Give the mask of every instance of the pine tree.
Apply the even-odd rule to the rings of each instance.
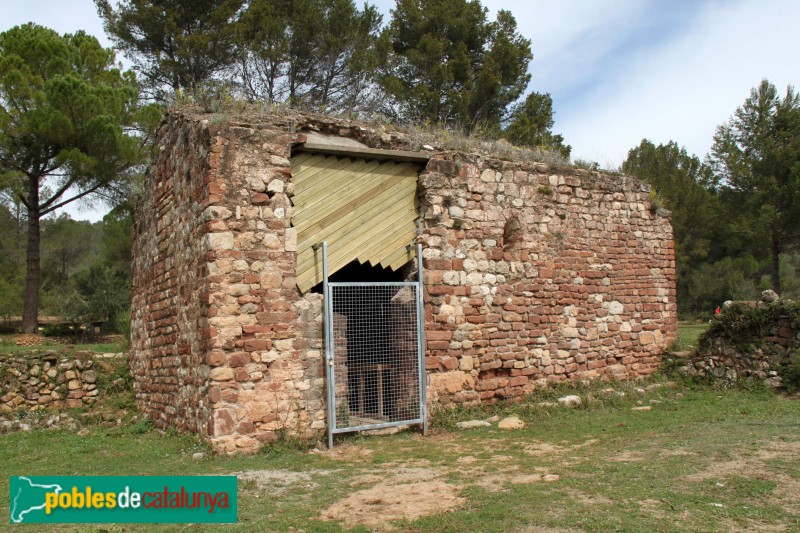
[[[23,330],[33,333],[37,322],[41,273],[40,262],[40,218],[59,208],[129,180],[129,170],[142,160],[141,139],[128,134],[128,129],[136,123],[138,110],[138,89],[133,72],[121,72],[116,68],[113,51],[102,48],[96,39],[81,32],[61,36],[49,29],[31,23],[0,33],[0,176],[4,177],[1,185],[25,207],[28,224],[25,291],[24,295]]]
[[[482,128],[485,132],[498,133],[511,104],[522,94],[530,78],[527,69],[532,57],[529,40],[517,33],[516,22],[511,12],[500,10],[494,23],[487,20],[487,11],[478,0],[398,0],[390,22],[382,36],[387,51],[386,64],[382,72],[381,86],[392,99],[388,112],[403,121],[430,122],[461,128],[469,132]]]
[[[736,204],[739,213],[746,216],[752,231],[766,234],[770,243],[772,289],[780,294],[780,254],[800,244],[800,97],[791,86],[787,88],[785,96],[781,99],[775,86],[767,80],[762,80],[728,122],[718,127],[714,139],[710,159],[724,189]]]
[[[119,0],[115,8],[109,0],[95,0],[99,14],[104,22],[105,29],[117,48],[123,51],[131,60],[140,76],[142,85],[148,89],[156,100],[164,101],[177,91],[182,90],[194,93],[217,74],[229,68],[235,59],[235,23],[245,0]]]

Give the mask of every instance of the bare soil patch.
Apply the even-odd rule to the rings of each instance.
[[[605,461],[616,462],[636,462],[643,461],[647,457],[645,453],[638,451],[624,451],[611,456],[606,458]]]
[[[576,490],[569,490],[566,491],[571,501],[578,503],[585,506],[592,507],[610,505],[614,503],[611,499],[599,494],[590,494]]]
[[[562,454],[567,448],[546,442],[535,441],[525,445],[524,450],[525,454],[533,456],[550,456]]]
[[[800,513],[800,481],[784,473],[769,465],[768,461],[781,458],[796,459],[800,454],[800,441],[789,442],[773,441],[746,456],[749,451],[743,452],[741,457],[736,460],[712,462],[707,469],[684,477],[689,482],[700,482],[711,479],[723,480],[729,477],[738,476],[773,481],[778,485],[767,500],[780,506],[790,513]]]
[[[311,453],[328,457],[337,460],[349,461],[355,459],[360,459],[371,456],[375,452],[371,449],[352,443],[342,443],[337,445],[331,449],[322,449],[324,450],[314,449]]]
[[[466,501],[459,496],[460,488],[437,480],[432,481],[420,481],[398,484],[384,482],[367,489],[360,490],[337,502],[322,512],[322,519],[341,521],[347,526],[363,525],[372,528],[392,529],[388,523],[397,520],[413,520],[433,514],[448,512]]]
[[[329,471],[317,470],[301,472],[286,470],[252,470],[244,472],[234,472],[230,475],[236,475],[240,481],[246,482],[250,481],[254,482],[257,488],[257,492],[269,491],[270,494],[280,494],[291,488],[292,486],[303,482],[307,487],[312,488],[317,485],[311,481],[313,475],[318,474],[329,474]]]

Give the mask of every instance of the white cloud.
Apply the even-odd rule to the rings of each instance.
[[[639,0],[579,0],[555,2],[548,0],[517,0],[505,1],[489,0],[484,2],[493,18],[498,9],[504,9],[512,12],[517,20],[519,33],[530,39],[534,57],[531,67],[533,78],[532,87],[541,92],[550,92],[555,98],[561,92],[583,84],[601,67],[602,59],[610,54],[617,44],[620,36],[628,33],[636,20],[642,18],[647,4]]]
[[[84,30],[89,34],[97,37],[103,46],[111,46],[110,42],[105,35],[102,24],[92,0],[24,0],[20,1],[8,0],[2,0],[2,20],[0,24],[0,32],[12,27],[30,22],[50,28],[62,34],[67,33],[73,33],[78,30]]]
[[[570,109],[557,109],[555,130],[562,133],[573,146],[575,156],[595,160],[606,166],[619,165],[629,150],[646,137],[657,143],[672,140],[686,146],[688,151],[702,157],[709,149],[716,126],[726,121],[749,94],[749,90],[766,77],[781,89],[800,78],[800,67],[795,55],[800,39],[793,22],[800,19],[800,4],[786,0],[770,4],[768,10],[763,3],[751,1],[734,4],[708,4],[697,16],[694,23],[676,41],[665,43],[659,50],[640,57],[623,70],[610,73],[610,77],[597,80],[596,89],[584,96],[579,104]]]

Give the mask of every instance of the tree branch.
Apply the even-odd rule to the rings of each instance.
[[[21,192],[17,192],[17,196],[22,204],[31,212],[32,208],[28,201],[25,197]]]
[[[94,186],[66,200],[59,203],[40,210],[41,215],[45,215],[76,200],[86,196],[94,192],[105,184],[99,183]]]
[[[78,180],[74,177],[66,181],[66,183],[58,190],[46,201],[41,204],[41,209],[45,210],[55,201],[62,195]]]

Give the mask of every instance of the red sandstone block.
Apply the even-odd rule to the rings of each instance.
[[[427,285],[426,288],[429,296],[448,295],[454,294],[455,287],[451,286],[443,285]]]
[[[501,368],[502,364],[501,360],[492,360],[494,361],[482,362],[480,365],[479,370],[482,372],[486,371],[490,371],[494,369]]]
[[[206,362],[209,366],[216,367],[220,366],[224,364],[226,360],[226,356],[224,352],[220,351],[212,351],[207,354],[206,358]]]
[[[265,339],[257,339],[255,340],[248,340],[244,342],[243,349],[247,352],[262,351],[271,349],[272,341]],[[250,358],[248,353],[247,360],[249,361]]]
[[[251,361],[251,355],[246,351],[244,352],[237,352],[231,353],[228,357],[228,363],[231,368],[238,368],[244,366]]]
[[[446,350],[449,346],[449,342],[445,341],[435,341],[427,340],[427,346],[428,350]]]
[[[238,424],[237,433],[245,435],[252,434],[254,431],[254,424],[249,421],[245,421]]]
[[[232,389],[222,389],[222,400],[226,402],[235,403],[239,401],[239,394],[236,390]]]
[[[425,336],[428,341],[449,341],[452,339],[453,331],[427,331]]]
[[[263,443],[267,443],[274,442],[278,440],[278,434],[274,431],[259,431],[255,436],[256,439]]]
[[[458,359],[451,357],[443,357],[442,360],[442,365],[446,370],[450,371],[458,369],[459,365]]]
[[[221,391],[219,387],[214,386],[209,389],[209,397],[212,403],[216,403],[220,401],[222,397],[222,395]]]

